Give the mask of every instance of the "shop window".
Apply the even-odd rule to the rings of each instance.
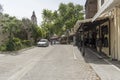
[[[102,46],[104,47],[108,47],[108,40],[109,42],[107,35],[108,37],[108,27],[109,26],[105,25],[101,27],[101,34]]]
[[[107,35],[108,33],[108,27],[109,26],[106,25],[102,26],[101,30],[103,35]]]
[[[96,45],[99,47],[101,47],[102,41],[101,37],[100,39],[99,37],[96,41]]]
[[[109,38],[105,37],[103,43],[103,47],[108,47],[108,39]]]

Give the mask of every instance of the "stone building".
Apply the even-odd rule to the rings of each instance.
[[[94,16],[97,12],[98,7],[97,6],[97,0],[87,0],[85,6],[85,11],[86,19],[88,19],[94,17]]]
[[[32,23],[37,25],[37,18],[35,12],[33,10],[33,13],[31,17],[31,19]]]
[[[86,6],[86,19],[81,21],[77,21],[76,25],[74,26],[77,27],[76,33],[77,32],[79,35],[81,30],[83,31],[81,35],[78,36],[83,36],[84,38],[84,42],[86,38],[89,41],[85,44],[88,46],[94,49],[99,52],[103,53],[109,57],[113,58],[111,59],[119,60],[120,62],[120,51],[119,46],[120,48],[120,34],[119,36],[120,32],[120,0],[97,0],[97,11],[96,15],[93,11],[93,14],[91,10],[94,9],[92,5],[92,8],[89,3],[91,3],[88,1],[95,1],[96,4],[96,0],[87,0],[86,3],[85,8]],[[88,19],[89,18],[91,19]]]
[[[107,55],[112,57],[112,59],[115,59],[120,61],[120,48],[119,50],[120,46],[120,34],[119,36],[120,32],[119,29],[120,31],[120,0],[104,0],[104,2],[102,5],[102,0],[100,0],[99,5],[101,4],[101,5],[98,12],[96,14],[93,18],[93,22],[94,21],[100,17],[108,17],[109,19],[109,24],[105,24],[109,26],[109,52],[107,51],[108,49],[103,49],[103,50]]]

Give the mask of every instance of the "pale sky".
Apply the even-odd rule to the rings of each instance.
[[[38,23],[39,25],[42,20],[42,10],[45,9],[53,10],[57,10],[60,3],[63,2],[61,3],[65,3],[74,2],[72,3],[77,4],[84,5],[86,0],[49,0],[51,1],[47,0],[0,0],[0,4],[3,6],[4,12],[5,13],[7,13],[12,16],[15,16],[20,19],[24,17],[27,18],[29,18],[30,20],[33,11],[35,11],[37,18]]]

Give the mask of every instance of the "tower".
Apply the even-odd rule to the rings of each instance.
[[[37,18],[34,11],[33,12],[33,13],[31,17],[31,19],[32,23],[37,25]]]

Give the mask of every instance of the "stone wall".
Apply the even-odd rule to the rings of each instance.
[[[85,11],[86,19],[93,18],[94,16],[97,12],[97,6],[98,8],[97,4],[97,0],[87,0],[85,6]]]

